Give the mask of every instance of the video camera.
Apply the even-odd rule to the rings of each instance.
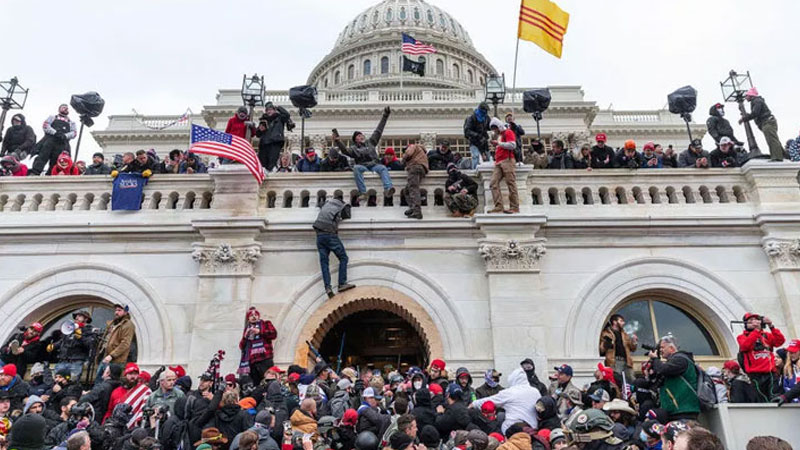
[[[656,345],[651,345],[642,343],[641,347],[648,351],[644,354],[647,355],[651,352],[656,352],[659,358],[661,357],[660,348],[660,346]]]

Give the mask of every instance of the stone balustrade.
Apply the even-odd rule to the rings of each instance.
[[[723,207],[728,215],[732,208],[739,208],[743,215],[751,215],[763,204],[789,204],[800,198],[800,188],[795,177],[800,166],[796,163],[769,164],[754,160],[742,169],[695,169],[563,171],[532,170],[530,166],[518,167],[518,187],[522,213],[563,213],[579,208],[584,214],[604,210],[603,216],[640,208],[666,215],[673,214],[679,207],[694,214],[706,214]],[[270,174],[260,189],[252,184],[252,178],[241,166],[226,166],[209,174],[187,175],[154,175],[144,190],[142,211],[245,210],[252,215],[264,215],[269,218],[307,220],[312,211],[333,196],[353,203],[357,193],[352,173]],[[104,176],[50,177],[0,178],[0,213],[26,213],[56,211],[93,211],[110,209],[112,179]],[[391,198],[384,198],[380,178],[372,173],[364,174],[370,200],[356,207],[371,209],[370,215],[383,220],[403,217],[397,210],[406,206],[404,195],[406,172],[391,172],[396,191]],[[446,172],[438,171],[429,173],[422,184],[423,210],[426,217],[443,218],[447,216],[444,200]],[[482,166],[474,174],[479,184],[479,213],[493,204],[490,190],[491,166]],[[237,199],[252,196],[252,203],[243,203]]]

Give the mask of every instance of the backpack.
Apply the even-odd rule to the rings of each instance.
[[[681,376],[681,378],[698,398],[701,411],[705,412],[711,410],[718,401],[716,394],[716,389],[713,381],[709,375],[696,364],[695,364],[686,356],[679,354],[677,355],[683,358],[689,360],[690,363],[694,365],[697,375],[697,383],[696,387],[691,386],[687,380]]]

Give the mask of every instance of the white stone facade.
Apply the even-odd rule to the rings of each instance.
[[[276,364],[305,363],[305,342],[339,306],[375,300],[404,309],[425,337],[431,358],[442,357],[453,367],[464,365],[474,371],[495,367],[507,374],[523,357],[534,356],[541,375],[556,364],[571,363],[580,377],[588,377],[599,360],[596,345],[605,318],[624,301],[644,294],[665,298],[698,316],[721,349],[715,361],[736,356],[735,331],[730,325],[750,309],[770,316],[792,338],[800,325],[800,266],[796,249],[800,231],[798,164],[752,162],[742,169],[630,171],[534,171],[522,166],[518,175],[523,213],[514,216],[478,214],[474,219],[449,218],[437,198],[446,178],[437,172],[424,179],[428,198],[422,222],[404,219],[398,192],[393,206],[354,208],[353,219],[342,224],[341,235],[350,256],[350,280],[360,287],[348,296],[328,301],[322,287],[312,225],[322,196],[347,195],[355,188],[350,174],[284,174],[271,176],[260,189],[241,167],[227,166],[208,175],[155,176],[146,188],[142,212],[107,211],[111,183],[107,177],[1,179],[0,188],[0,313],[6,322],[0,339],[6,339],[16,325],[91,298],[130,305],[137,331],[140,363],[148,368],[165,363],[187,363],[192,373],[202,372],[215,349],[227,349],[226,371],[235,369],[245,309],[254,305],[277,326]],[[479,169],[481,210],[492,203],[488,190],[489,172]],[[368,188],[380,193],[379,179],[368,174]],[[392,174],[398,188],[405,184],[403,173]]]

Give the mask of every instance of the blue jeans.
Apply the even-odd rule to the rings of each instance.
[[[477,168],[480,163],[480,158],[481,153],[477,146],[471,145],[470,146],[470,151],[472,158],[472,167],[471,167],[473,170]]]
[[[108,364],[101,362],[98,365],[97,371],[95,376],[95,380],[94,384],[98,384],[102,382],[102,377],[106,367],[108,366]]]
[[[332,251],[339,260],[339,265],[338,282],[339,286],[343,285],[347,283],[347,271],[348,257],[344,247],[337,234],[327,234],[319,233],[317,236],[317,247],[319,255],[321,269],[324,285],[326,289],[331,287],[331,280],[329,266],[329,255]]]
[[[387,167],[381,164],[377,164],[369,168],[362,165],[354,165],[353,170],[356,185],[359,193],[366,193],[367,191],[364,181],[363,172],[370,171],[379,174],[385,190],[389,189],[393,186]]]
[[[79,380],[83,370],[84,363],[80,361],[74,362],[60,362],[55,365],[55,373],[65,368],[69,370],[71,375],[70,380]]]

